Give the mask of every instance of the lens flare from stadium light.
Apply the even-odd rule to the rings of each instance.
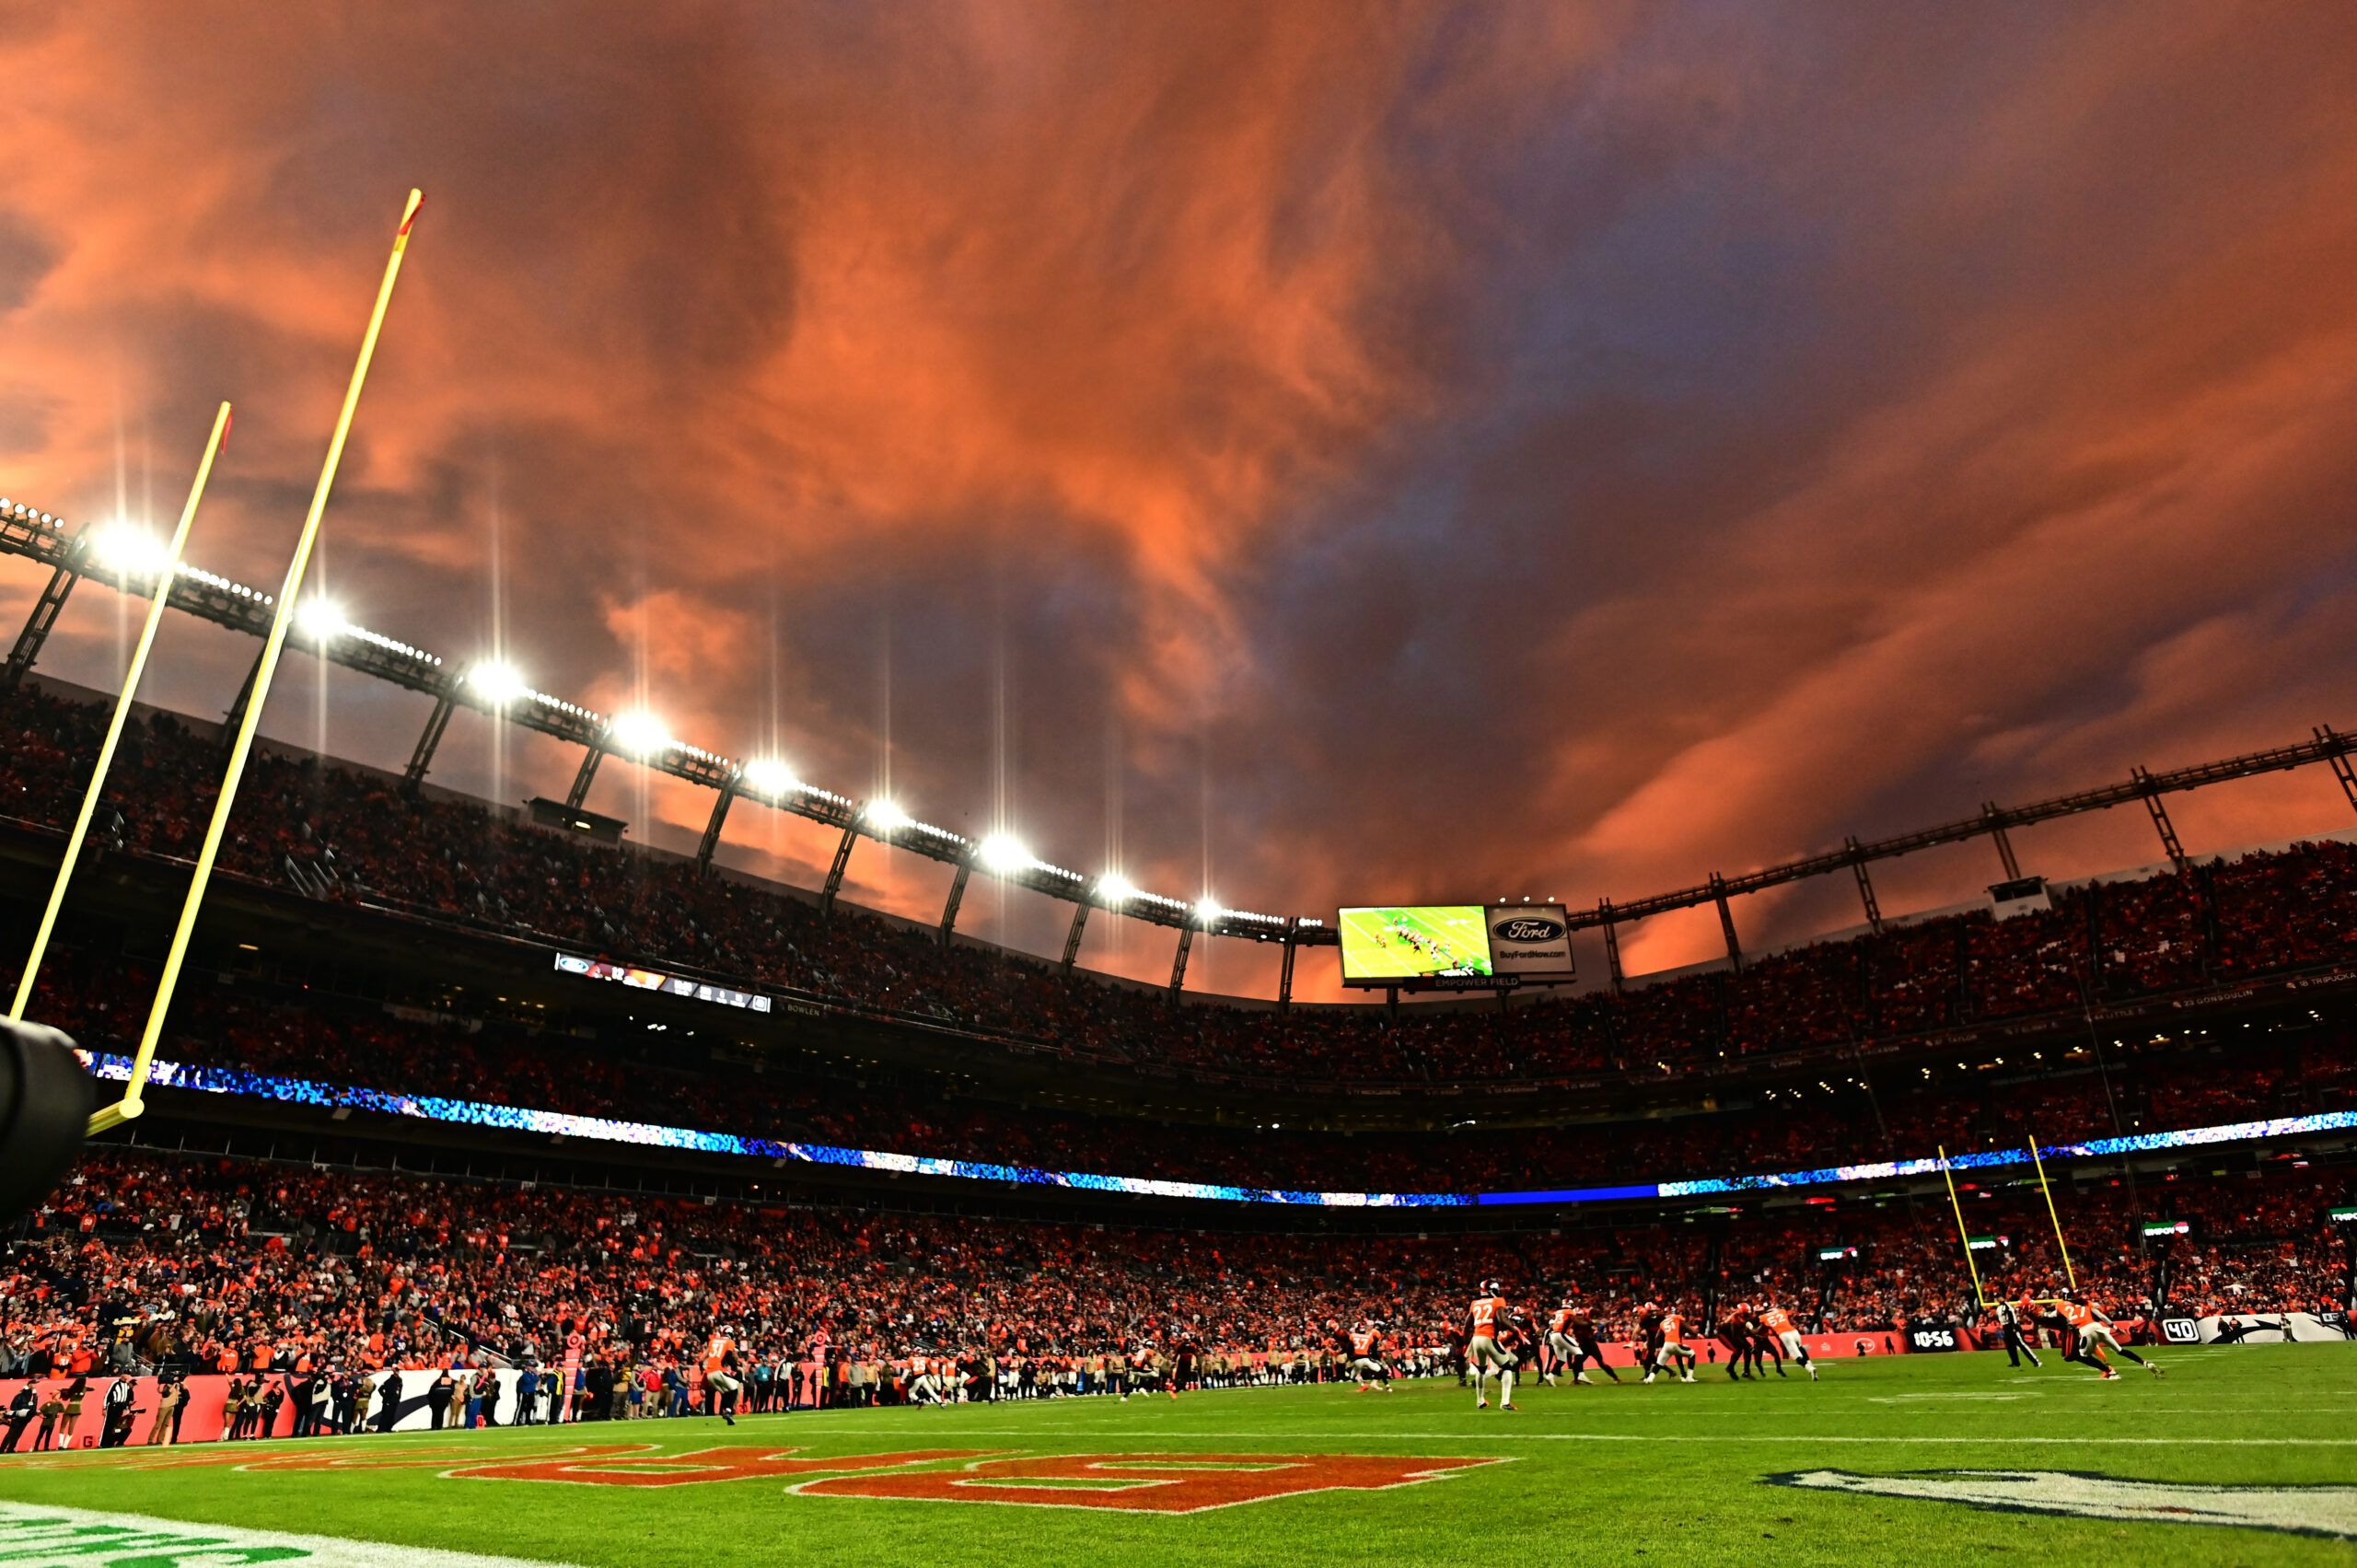
[[[502,708],[530,694],[530,686],[525,676],[512,665],[500,661],[492,661],[473,666],[465,676],[466,683],[494,707]]]
[[[169,563],[169,545],[151,533],[125,521],[118,520],[102,527],[92,535],[90,549],[100,565],[122,575],[152,578]]]
[[[1038,864],[1030,851],[1013,836],[1002,832],[989,834],[976,847],[976,861],[984,869],[996,875],[1006,875],[1028,869]]]
[[[772,797],[781,796],[794,793],[801,787],[800,781],[784,762],[775,758],[761,758],[748,761],[740,770],[739,778],[743,787],[755,794]]]
[[[634,710],[616,715],[610,726],[609,736],[613,749],[630,757],[640,759],[655,756],[672,749],[675,744],[664,722],[656,715],[644,710]]]
[[[1140,889],[1124,877],[1117,873],[1107,873],[1099,878],[1096,890],[1100,900],[1109,907],[1120,907],[1138,896]]]
[[[351,624],[340,607],[327,598],[316,597],[306,600],[296,608],[294,617],[294,631],[305,640],[323,646],[340,637],[351,629]]]
[[[1207,895],[1198,901],[1193,912],[1199,925],[1207,928],[1215,925],[1226,912],[1223,906],[1214,899]]]
[[[880,836],[888,836],[911,826],[913,819],[894,801],[882,799],[869,802],[863,811],[864,819],[871,830]]]

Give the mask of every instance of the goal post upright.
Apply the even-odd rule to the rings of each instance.
[[[225,400],[220,405],[178,523],[155,566],[155,581],[148,608],[130,656],[124,679],[114,705],[27,960],[6,1016],[13,1021],[23,1020],[90,825],[104,795],[110,771],[180,567],[188,540],[212,471],[232,422],[232,404]]]
[[[256,667],[253,689],[240,718],[222,783],[206,830],[122,1098],[94,1113],[87,1125],[91,1136],[138,1118],[144,1111],[144,1090],[270,689],[400,272],[423,195],[415,189],[410,192],[304,523],[296,540]]]
[[[1960,1202],[1952,1177],[1950,1166],[1944,1146],[1939,1146],[1940,1163],[1968,1267],[1973,1283],[1977,1302],[1985,1308],[1991,1305],[1982,1286],[1972,1253],[1971,1240],[1961,1210]]]
[[[2046,1174],[2044,1170],[2038,1142],[2033,1132],[2028,1134],[2029,1149],[2061,1253],[2068,1283],[2072,1288],[2076,1289],[2075,1271]]]

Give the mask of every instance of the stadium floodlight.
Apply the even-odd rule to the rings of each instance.
[[[1205,895],[1196,904],[1193,912],[1199,925],[1208,928],[1217,923],[1226,912],[1215,899]]]
[[[871,831],[880,836],[889,836],[912,825],[913,819],[896,803],[888,799],[870,801],[864,809],[863,816]]]
[[[1119,873],[1108,873],[1099,877],[1097,887],[1097,898],[1109,907],[1120,907],[1138,896],[1140,889]]]
[[[646,710],[633,710],[618,714],[610,723],[608,733],[613,749],[637,760],[653,757],[673,749],[675,744],[664,721]]]
[[[294,617],[294,630],[305,640],[323,646],[352,630],[352,625],[339,606],[330,599],[316,596],[296,606]]]
[[[739,773],[740,784],[752,793],[772,797],[783,796],[795,792],[802,786],[793,772],[783,761],[773,758],[757,758],[744,763]]]
[[[1003,876],[1028,870],[1039,863],[1028,848],[1011,835],[1002,832],[986,835],[977,846],[975,852],[977,863],[987,871]]]
[[[168,566],[170,553],[168,543],[146,530],[122,520],[102,526],[92,534],[90,548],[97,561],[103,567],[122,576],[152,577]]]
[[[500,661],[491,661],[471,666],[464,677],[465,682],[494,707],[502,708],[530,694],[530,686],[525,676],[512,665]]]

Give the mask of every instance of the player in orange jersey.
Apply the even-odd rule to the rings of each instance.
[[[2096,1306],[2075,1291],[2066,1291],[2055,1303],[2073,1340],[2064,1357],[2096,1367],[2105,1380],[2116,1380],[2119,1375],[2109,1366],[2102,1352],[2107,1349],[2142,1366],[2157,1378],[2162,1376],[2162,1368],[2122,1345],[2115,1334],[2112,1320]]]
[[[1818,1380],[1817,1366],[1809,1355],[1795,1322],[1784,1308],[1771,1303],[1758,1310],[1757,1318],[1760,1326],[1782,1348],[1784,1356],[1803,1366],[1812,1380]]]
[[[1657,1370],[1673,1370],[1678,1380],[1690,1384],[1696,1381],[1693,1371],[1697,1357],[1692,1348],[1685,1343],[1683,1337],[1684,1318],[1674,1307],[1659,1314],[1657,1327],[1661,1342],[1653,1357],[1643,1382],[1652,1383]]]
[[[719,1415],[726,1424],[734,1427],[733,1413],[742,1384],[737,1376],[738,1362],[737,1347],[729,1324],[715,1325],[708,1342],[702,1362],[705,1386],[712,1397],[712,1412]]]
[[[1557,1372],[1565,1365],[1571,1365],[1573,1383],[1590,1382],[1579,1369],[1580,1349],[1572,1337],[1572,1329],[1577,1307],[1567,1296],[1550,1317],[1544,1342],[1552,1363],[1543,1373],[1543,1380],[1550,1387],[1557,1386]]]
[[[1508,1331],[1509,1309],[1498,1281],[1483,1281],[1464,1321],[1467,1331],[1467,1365],[1474,1378],[1477,1394],[1477,1410],[1488,1409],[1487,1380],[1493,1372],[1500,1381],[1500,1410],[1511,1411],[1515,1358],[1501,1347],[1501,1336]]]
[[[946,1379],[951,1365],[947,1357],[915,1353],[910,1359],[909,1403],[941,1406],[950,1403],[949,1386]]]

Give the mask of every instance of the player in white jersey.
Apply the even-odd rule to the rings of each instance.
[[[1544,1374],[1544,1381],[1550,1387],[1557,1386],[1557,1375],[1563,1366],[1572,1366],[1574,1382],[1589,1381],[1578,1368],[1582,1352],[1571,1334],[1577,1310],[1573,1302],[1567,1297],[1550,1316],[1543,1342],[1550,1353],[1550,1363]]]
[[[1379,1390],[1387,1394],[1391,1391],[1390,1373],[1380,1358],[1380,1337],[1378,1329],[1373,1322],[1362,1320],[1349,1334],[1350,1368],[1359,1380],[1359,1392]]]

